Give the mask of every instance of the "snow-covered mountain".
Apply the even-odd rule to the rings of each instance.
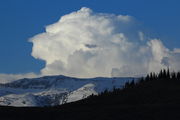
[[[130,81],[134,78],[105,78],[101,77],[95,78],[90,78],[86,79],[69,77],[60,75],[58,76],[47,76],[38,78],[26,79],[28,78],[18,80],[13,82],[4,84],[0,84],[0,105],[15,106],[53,106],[75,101],[88,97],[88,96],[93,94],[97,94],[105,90],[105,89],[112,90],[115,86],[116,88],[120,88],[128,81]]]

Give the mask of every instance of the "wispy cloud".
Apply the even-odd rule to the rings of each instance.
[[[42,75],[38,75],[34,73],[28,73],[24,74],[0,74],[0,83],[5,83],[12,82],[12,81],[24,78],[34,78],[39,77]]]

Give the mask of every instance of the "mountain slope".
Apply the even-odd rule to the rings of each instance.
[[[180,120],[180,73],[174,75],[168,76],[170,75],[161,75],[163,74],[149,76],[134,83],[135,82],[126,83],[123,89],[113,89],[113,91],[105,91],[98,95],[89,96],[88,98],[54,107],[29,107],[31,108],[23,107],[19,108],[13,107],[0,107],[0,112],[1,116],[0,116],[3,120],[12,119],[16,120],[22,119],[20,120],[26,119],[33,120],[31,119],[56,120],[115,120]],[[87,84],[86,87],[78,89],[80,91],[85,88],[89,91],[93,90],[94,86],[93,84]]]
[[[69,77],[60,75],[61,76],[47,76],[39,78],[27,79],[23,79],[15,81],[11,83],[4,84],[0,84],[0,105],[9,106],[20,106],[18,107],[25,106],[51,106],[60,105],[65,103],[72,102],[83,99],[93,94],[95,95],[105,90],[105,89],[112,90],[114,86],[115,87],[119,88],[123,86],[127,81],[130,81],[134,78],[101,78],[103,77],[96,78],[92,78],[86,79]]]

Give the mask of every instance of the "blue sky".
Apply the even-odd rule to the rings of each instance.
[[[144,25],[146,29],[151,35],[161,39],[165,46],[171,49],[174,48],[178,48],[180,45],[179,35],[180,33],[180,13],[179,15],[180,7],[180,0],[151,0],[147,1],[143,0],[1,0],[0,3],[0,73],[21,73],[34,72],[38,73],[40,69],[44,67],[44,62],[39,60],[34,59],[31,55],[32,43],[28,43],[28,39],[36,34],[44,32],[44,27],[55,22],[59,20],[60,17],[73,11],[76,11],[85,6],[91,8],[94,12],[109,13],[120,14],[133,16]]]

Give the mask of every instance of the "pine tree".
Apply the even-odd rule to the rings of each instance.
[[[170,76],[170,71],[168,67],[167,72],[167,77],[169,80]]]

